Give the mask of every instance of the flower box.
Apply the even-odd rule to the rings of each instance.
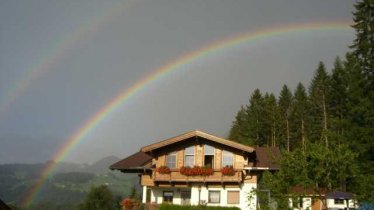
[[[221,167],[221,171],[222,175],[229,176],[233,176],[235,175],[235,171],[233,167],[231,166],[226,166],[222,168]]]
[[[171,172],[170,168],[166,166],[160,166],[160,167],[156,169],[156,173],[157,172],[161,174],[170,174]]]
[[[214,171],[213,170],[212,168],[208,168],[204,167],[195,166],[193,167],[181,167],[180,169],[180,173],[186,176],[208,176],[212,175]]]

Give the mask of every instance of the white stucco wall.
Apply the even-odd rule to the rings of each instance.
[[[181,203],[181,189],[177,188],[152,188],[151,198],[151,202],[161,204],[163,201],[163,192],[166,191],[172,191],[173,193],[173,204],[177,204],[180,205]]]
[[[199,190],[198,186],[192,186],[191,189],[191,205],[198,205],[199,203]]]
[[[336,204],[334,203],[334,199],[327,199],[327,208],[330,209],[345,209],[343,208],[347,207],[347,203],[345,199],[343,204]],[[349,203],[349,208],[357,208],[357,206],[355,204],[354,200],[350,199],[352,200],[349,200],[348,205]]]
[[[256,210],[257,197],[252,193],[257,186],[256,184],[250,183],[246,183],[237,188],[207,187],[203,186],[199,187],[198,185],[192,185],[191,188],[168,188],[152,187],[151,196],[151,202],[161,204],[163,201],[163,191],[173,191],[173,204],[177,204],[180,205],[182,201],[181,198],[181,191],[186,191],[190,189],[191,191],[191,205],[199,205],[199,193],[200,195],[200,201],[205,204],[209,206],[235,206],[240,208],[243,210]],[[227,204],[227,191],[239,191],[239,204]],[[220,191],[220,203],[208,203],[209,190],[216,191]]]
[[[300,200],[295,203],[295,205],[293,205],[293,201],[292,198],[289,198],[288,200],[288,204],[289,208],[291,208],[297,210],[311,210],[312,208],[312,198],[310,197],[303,197],[298,199],[302,199],[302,205],[301,207]]]
[[[240,206],[239,206],[242,210],[246,209],[251,210],[255,210],[257,205],[257,197],[255,193],[254,192],[257,188],[257,184],[255,183],[245,183],[241,186],[240,197]]]

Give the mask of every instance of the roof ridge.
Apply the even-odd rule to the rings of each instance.
[[[205,139],[219,143],[223,144],[240,149],[244,151],[251,152],[255,150],[254,147],[252,147],[245,145],[226,139],[207,133],[196,129],[191,131],[160,141],[156,142],[152,144],[145,146],[140,149],[140,151],[145,152],[151,151],[158,148],[184,140],[194,136],[198,136]]]

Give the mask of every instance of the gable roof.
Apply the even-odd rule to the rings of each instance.
[[[148,152],[179,142],[186,140],[193,137],[200,137],[208,140],[214,142],[228,146],[234,148],[247,152],[253,152],[255,148],[238,143],[225,139],[197,130],[195,130],[167,139],[159,142],[143,147],[142,147],[140,151],[144,152]]]
[[[334,192],[327,193],[326,197],[329,199],[352,199],[353,197],[353,195],[351,193],[347,192],[336,191]]]
[[[117,162],[110,166],[110,169],[115,170],[115,169],[120,170],[125,170],[123,171],[130,170],[144,170],[148,168],[148,164],[152,159],[152,157],[145,153],[140,151],[128,157]]]
[[[325,196],[327,189],[325,188],[320,189],[319,191],[315,191],[313,188],[309,187],[297,186],[293,186],[295,187],[291,187],[290,192],[292,194],[297,195],[314,196]]]

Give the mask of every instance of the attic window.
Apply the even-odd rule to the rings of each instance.
[[[230,151],[223,150],[222,163],[222,167],[231,166],[233,166],[233,153],[229,152]]]
[[[185,160],[184,165],[185,167],[189,166],[187,167],[192,167],[194,166],[194,162],[195,152],[194,146],[192,146],[185,149]]]
[[[166,166],[170,168],[171,169],[175,169],[176,167],[176,152],[172,152],[174,153],[169,153],[166,157]]]
[[[204,145],[204,166],[206,167],[213,168],[214,164],[214,147],[208,145]]]

